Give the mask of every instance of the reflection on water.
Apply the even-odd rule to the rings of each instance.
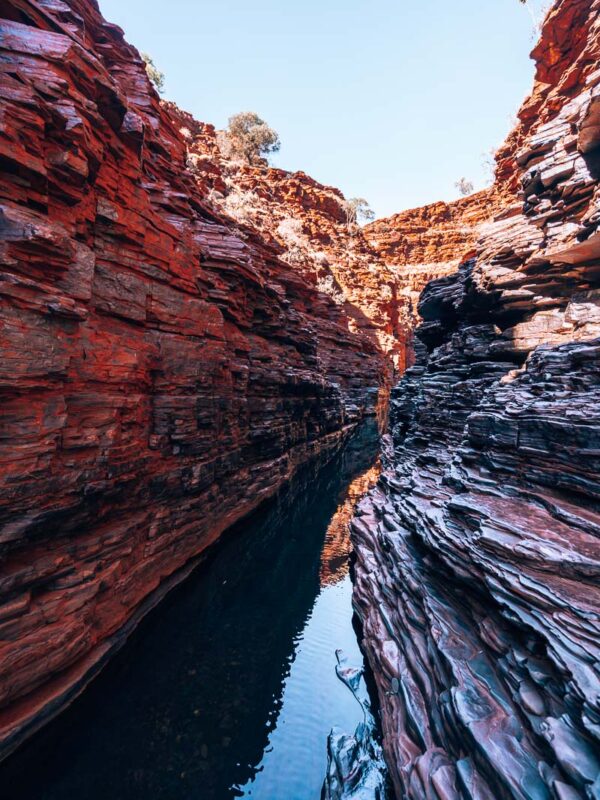
[[[354,663],[363,663],[352,625],[347,523],[360,496],[376,479],[376,430],[369,428],[357,435],[334,461],[317,473],[307,467],[278,499],[228,534],[203,565],[150,616],[120,654],[74,705],[0,769],[0,797],[12,800],[65,800],[78,797],[88,800],[216,800],[249,796],[258,800],[305,800],[318,798],[326,769],[326,737],[333,725],[351,731],[363,717],[359,704],[335,675],[336,649],[341,647]]]
[[[376,484],[381,470],[380,460],[378,458],[372,467],[357,475],[346,488],[338,506],[328,526],[321,554],[320,580],[321,586],[334,585],[349,574],[351,545],[348,533],[348,527],[353,515],[354,509],[359,500]]]

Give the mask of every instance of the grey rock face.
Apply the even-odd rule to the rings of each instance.
[[[537,348],[523,367],[490,357],[496,341],[486,325],[471,325],[471,306],[459,324],[441,323],[442,302],[436,313],[442,341],[423,355],[394,392],[392,402],[393,450],[379,486],[361,505],[352,526],[357,559],[355,597],[364,628],[367,653],[376,675],[382,709],[386,755],[399,798],[595,798],[600,765],[600,520],[597,503],[600,492],[600,340]],[[430,288],[429,295],[459,296],[472,267],[466,267],[453,283]],[[426,341],[432,328],[425,323]]]
[[[336,669],[337,676],[353,694],[363,711],[364,718],[352,735],[335,728],[331,731],[327,741],[328,759],[328,767],[322,790],[322,800],[385,800],[388,796],[388,775],[381,748],[376,735],[376,725],[371,709],[362,669],[349,665],[342,652],[337,650],[338,665]]]

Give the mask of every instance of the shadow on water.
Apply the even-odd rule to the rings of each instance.
[[[228,532],[199,568],[148,617],[123,650],[72,706],[0,768],[0,797],[4,800],[59,800],[77,797],[87,800],[189,800],[218,800],[240,796],[269,800],[302,800],[318,797],[326,766],[326,735],[334,724],[352,730],[361,717],[360,707],[334,674],[336,647],[345,648],[355,660],[361,659],[352,625],[346,522],[356,501],[374,480],[378,443],[375,426],[366,425],[325,468],[305,467],[277,499]]]

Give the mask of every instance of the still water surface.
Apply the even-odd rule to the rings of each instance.
[[[190,578],[153,612],[117,657],[77,702],[0,769],[1,800],[218,800],[240,796],[263,800],[317,800],[326,770],[326,738],[333,725],[352,733],[363,716],[359,704],[335,675],[336,649],[341,648],[357,666],[363,663],[352,621],[347,524],[354,506],[378,475],[375,432],[362,430],[325,469],[305,469],[279,498],[231,531]]]

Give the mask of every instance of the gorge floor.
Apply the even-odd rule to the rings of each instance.
[[[90,799],[201,798],[208,800],[237,797],[301,800],[318,797],[327,767],[327,736],[334,725],[351,734],[362,719],[362,711],[352,694],[335,675],[336,649],[342,649],[352,664],[362,665],[362,657],[353,625],[347,525],[357,501],[378,477],[377,438],[372,431],[360,431],[325,468],[306,467],[276,500],[228,533],[195,573],[149,617],[110,666],[66,713],[44,730],[0,769],[0,784],[11,800],[62,800],[76,796]]]

